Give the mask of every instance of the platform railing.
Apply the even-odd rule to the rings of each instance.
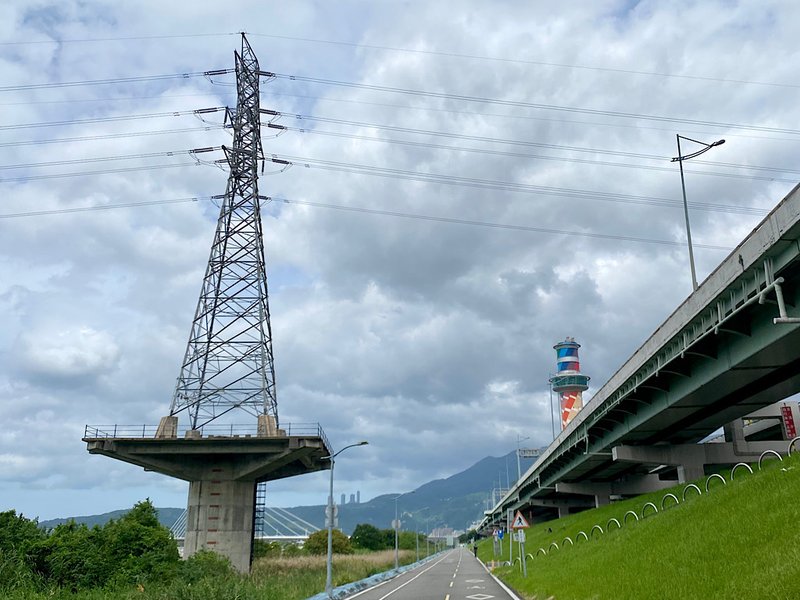
[[[125,425],[116,424],[112,425],[85,425],[84,439],[111,439],[115,438],[128,439],[136,439],[155,438],[158,429],[158,425]],[[258,438],[258,424],[210,424],[202,427],[198,430],[201,438]],[[280,428],[288,436],[299,436],[320,437],[328,450],[332,448],[321,426],[317,423],[281,423]],[[187,426],[179,426],[177,430],[177,438],[184,438],[191,428]]]

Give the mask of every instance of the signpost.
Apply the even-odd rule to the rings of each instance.
[[[333,505],[333,516],[331,519],[331,507],[326,505],[325,512],[325,528],[338,528],[338,505]]]
[[[513,516],[514,512],[510,507],[507,511],[507,524],[506,528],[509,532],[512,530]],[[513,565],[513,536],[509,536],[509,563]]]
[[[524,549],[525,535],[525,531],[523,531],[529,527],[529,524],[520,511],[517,511],[513,519],[511,526],[515,532],[515,537],[519,543],[519,549],[521,568],[524,577],[527,577],[527,572],[526,557]]]

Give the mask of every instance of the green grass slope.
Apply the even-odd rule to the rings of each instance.
[[[668,491],[681,499],[684,485],[534,526],[527,530],[526,552],[535,555],[541,546],[546,549],[555,541],[560,548],[527,560],[528,576],[524,578],[518,565],[497,568],[494,573],[526,598],[565,600],[686,599],[774,599],[800,599],[800,457],[796,455],[782,461],[766,460],[763,471],[750,474],[740,468],[731,482],[729,473],[723,473],[728,484],[712,479],[709,492],[705,493],[705,480],[695,482],[704,492],[699,496],[692,490],[678,506],[670,499],[661,511],[661,500]],[[637,522],[629,516],[627,525],[607,531],[608,519],[615,518],[622,522],[626,511],[633,510],[640,516],[645,502],[652,502],[660,509],[657,515],[649,506],[645,518]],[[502,556],[494,556],[491,539],[483,541],[478,552],[483,561],[508,560],[509,550],[506,538]],[[588,534],[596,523],[607,532],[586,541],[582,538],[573,546],[563,540],[568,536],[574,540],[581,529]],[[515,542],[514,557],[519,546]]]

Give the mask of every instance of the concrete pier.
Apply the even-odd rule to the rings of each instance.
[[[190,482],[184,556],[188,557],[201,549],[212,550],[229,558],[236,569],[246,573],[250,568],[254,524],[255,490],[257,482],[274,480],[329,468],[330,460],[321,460],[332,453],[323,432],[316,424],[280,430],[264,416],[250,433],[236,433],[249,428],[222,427],[203,430],[186,430],[180,438],[176,417],[164,417],[157,428],[142,427],[135,429],[115,428],[111,431],[88,427],[84,439],[90,453],[103,455]]]

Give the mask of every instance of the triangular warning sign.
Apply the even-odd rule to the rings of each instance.
[[[520,529],[529,528],[529,524],[520,511],[517,511],[511,526],[514,529]]]

